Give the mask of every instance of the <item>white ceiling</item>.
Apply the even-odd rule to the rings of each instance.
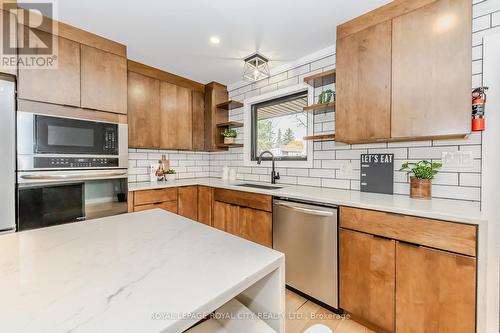
[[[256,51],[271,59],[271,68],[278,66],[329,46],[335,43],[335,29],[337,25],[390,1],[384,0],[198,0],[54,0],[56,4],[56,18],[61,21],[127,45],[129,58],[203,83],[213,81],[228,84],[240,81],[243,67],[242,59]],[[221,38],[221,44],[215,47],[209,43],[209,38],[215,35]]]

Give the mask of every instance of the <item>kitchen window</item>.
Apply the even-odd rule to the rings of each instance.
[[[272,152],[277,160],[286,161],[307,161],[307,141],[303,138],[308,135],[308,128],[309,118],[303,107],[308,105],[308,91],[302,91],[300,92],[251,105],[251,160],[256,161],[261,152],[268,150]],[[269,155],[265,155],[262,160],[270,160]]]

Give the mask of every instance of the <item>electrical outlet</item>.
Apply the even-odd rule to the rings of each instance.
[[[473,156],[472,152],[466,151],[455,151],[453,152],[442,152],[442,160],[443,166],[447,167],[462,168],[468,168],[473,167]]]
[[[346,162],[342,164],[340,169],[339,172],[339,176],[342,177],[348,177],[352,176],[353,172],[353,167],[351,162]]]

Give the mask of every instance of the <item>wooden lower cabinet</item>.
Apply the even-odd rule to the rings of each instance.
[[[249,208],[239,207],[238,218],[238,235],[241,237],[268,247],[272,247],[272,213],[264,211]]]
[[[159,208],[176,214],[178,213],[177,205],[177,201],[168,201],[170,202],[165,202],[157,203],[142,205],[134,206],[134,212],[136,212]]]
[[[240,235],[237,227],[238,223],[238,212],[239,206],[217,201],[214,202],[213,221],[213,227],[218,229],[236,235]]]
[[[205,186],[198,186],[198,198],[197,202],[198,208],[198,222],[200,222],[210,226],[212,225],[213,205],[213,189],[209,187]]]
[[[457,333],[470,333],[475,332],[476,276],[476,259],[452,253],[397,242],[396,250],[396,331],[407,333],[446,333],[450,332]]]
[[[395,241],[393,240],[376,237],[372,235],[340,228],[339,241],[339,251],[340,255],[339,270],[340,307],[350,314],[353,318],[374,329],[378,332],[394,332],[395,280]]]
[[[187,218],[197,221],[198,219],[198,186],[188,186],[184,187],[178,187],[178,214]]]
[[[272,213],[265,211],[244,207],[218,201],[214,201],[213,226],[218,229],[246,239],[268,247],[272,247]]]

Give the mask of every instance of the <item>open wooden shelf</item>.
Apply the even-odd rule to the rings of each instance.
[[[228,122],[220,123],[215,126],[220,127],[229,127],[233,128],[242,127],[244,126],[244,124],[240,122],[230,121]]]
[[[243,144],[233,143],[235,144],[217,144],[217,147],[220,148],[234,148],[243,147]]]
[[[323,79],[325,78],[332,77],[332,80],[336,72],[336,69],[331,69],[331,70],[305,77],[304,80],[304,82],[310,85],[314,85],[317,80]]]
[[[225,102],[215,105],[218,109],[229,110],[237,109],[238,108],[243,107],[243,103],[234,100],[230,100]]]
[[[321,110],[327,108],[336,106],[334,101],[332,102],[318,104],[314,104],[309,106],[304,107],[303,110],[306,111]]]
[[[325,135],[321,135],[307,136],[302,139],[306,140],[318,140],[333,139],[335,138],[335,134],[323,134]]]

